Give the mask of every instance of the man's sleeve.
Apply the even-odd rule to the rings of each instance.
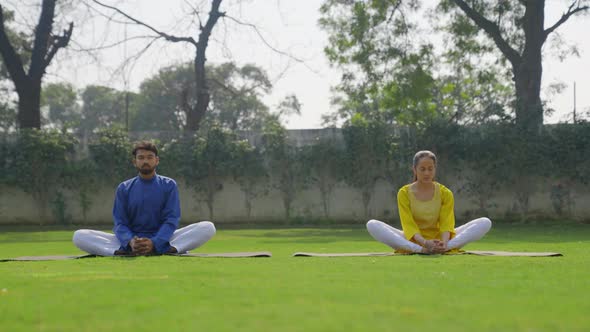
[[[162,213],[163,222],[158,231],[152,239],[156,253],[161,254],[166,252],[170,246],[169,241],[174,231],[178,228],[180,216],[180,206],[178,190],[176,183],[172,182],[172,185]]]
[[[455,225],[454,206],[454,198],[452,193],[449,189],[445,187],[441,187],[441,208],[439,218],[439,227],[441,233],[446,232],[450,232],[452,238],[454,234]]]
[[[420,234],[419,228],[414,220],[411,210],[410,205],[407,189],[403,188],[398,191],[397,199],[398,207],[400,218],[401,223],[404,234],[407,240],[411,240],[415,234]]]
[[[122,184],[117,188],[114,204],[113,211],[114,228],[113,230],[122,247],[129,251],[131,250],[129,243],[134,235],[130,228],[130,223],[127,215],[127,211],[128,197]]]

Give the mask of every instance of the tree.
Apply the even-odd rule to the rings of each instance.
[[[379,121],[372,120],[368,120],[358,113],[353,118],[343,129],[343,133],[345,144],[345,157],[346,159],[344,180],[353,187],[359,189],[361,193],[361,198],[366,219],[370,217],[371,213],[369,206],[373,196],[375,185],[379,179],[387,179],[389,160],[392,154],[393,137],[391,127]]]
[[[235,143],[234,167],[232,167],[233,178],[239,185],[244,194],[244,200],[246,211],[246,216],[249,220],[252,215],[253,200],[260,195],[268,193],[267,180],[268,176],[267,171],[264,166],[264,162],[263,157],[259,150],[253,147],[246,139]]]
[[[125,121],[125,93],[109,87],[91,85],[86,87],[81,94],[81,98],[83,103],[82,110],[82,118],[80,128],[90,132],[100,128],[104,128],[115,124],[124,127]]]
[[[325,52],[331,62],[346,69],[338,90],[343,96],[337,96],[346,119],[358,112],[376,114],[385,121],[419,125],[437,118],[445,118],[459,122],[485,122],[491,120],[513,120],[506,110],[513,108],[515,121],[523,128],[534,130],[543,123],[543,104],[540,97],[542,70],[542,49],[549,35],[574,15],[588,10],[588,0],[571,0],[568,9],[559,20],[549,27],[544,26],[545,1],[521,0],[490,1],[486,0],[440,0],[436,9],[435,20],[430,20],[439,30],[425,31],[425,24],[419,24],[416,15],[424,16],[419,4],[428,2],[415,0],[366,0],[348,1],[326,0],[321,8],[323,16],[319,24],[330,33],[330,45]],[[433,44],[433,39],[429,34],[442,32],[445,39],[445,51],[439,54]],[[513,91],[513,97],[509,97],[508,91]],[[495,58],[493,51],[501,54]],[[446,12],[449,16],[439,15]]]
[[[262,129],[264,118],[269,115],[269,110],[262,100],[262,97],[271,91],[272,85],[266,72],[261,68],[252,64],[247,64],[241,67],[232,62],[207,67],[211,90],[211,104],[208,118],[213,120],[230,130],[254,130],[259,131]]]
[[[26,61],[28,56],[19,51],[19,47],[15,47],[9,35],[3,8],[0,4],[0,53],[18,95],[18,123],[21,128],[40,128],[41,124],[40,104],[41,100],[42,79],[49,65],[60,48],[65,48],[69,43],[73,30],[73,23],[70,23],[68,28],[60,35],[53,32],[53,25],[57,0],[43,0],[41,6],[41,13],[34,32],[34,39],[31,45],[24,47],[30,49],[30,61]]]
[[[204,119],[208,126],[218,125],[231,130],[253,130],[260,129],[262,120],[268,113],[268,108],[261,99],[263,95],[269,92],[272,86],[266,74],[261,68],[251,65],[238,66],[231,62],[218,65],[208,65],[206,69],[210,90],[211,102],[207,113]],[[138,130],[180,130],[184,125],[186,118],[183,109],[183,103],[196,104],[197,99],[194,93],[195,82],[191,63],[163,68],[157,75],[142,82],[136,108],[137,112],[131,122],[131,128]]]
[[[208,79],[209,73],[206,67],[206,54],[208,45],[214,29],[220,19],[254,31],[263,44],[274,52],[302,64],[303,61],[272,46],[265,38],[256,25],[241,21],[220,10],[222,0],[209,0],[201,1],[200,4],[210,4],[207,19],[202,21],[201,6],[191,6],[188,1],[186,2],[190,9],[190,21],[199,23],[191,25],[197,26],[199,33],[196,39],[192,36],[178,36],[157,29],[153,26],[136,18],[120,9],[97,0],[87,0],[113,11],[124,17],[126,21],[145,28],[156,35],[147,37],[152,39],[145,49],[149,48],[156,40],[161,39],[174,43],[188,43],[194,47],[195,53],[191,68],[194,76],[193,85],[183,91],[179,97],[181,109],[183,113],[184,130],[188,132],[194,132],[198,130],[207,113],[214,109],[210,106],[214,102],[212,92],[216,81]],[[246,65],[239,70],[240,76],[247,77],[253,81],[267,80],[266,75],[257,67]],[[262,85],[255,87],[258,89],[270,89],[270,82],[266,82],[266,88]],[[256,100],[250,99],[236,102],[256,103]],[[229,94],[238,95],[241,91],[234,91],[228,90]],[[241,1],[235,1],[234,4],[241,5]],[[115,21],[111,15],[109,21]],[[138,38],[145,38],[145,36],[138,36]],[[234,123],[234,127],[240,125]],[[228,49],[227,45],[222,45]]]
[[[158,35],[158,38],[163,38],[170,42],[182,42],[192,44],[195,48],[195,56],[193,62],[194,75],[195,79],[194,93],[196,97],[196,103],[192,104],[188,103],[188,91],[182,97],[182,108],[186,115],[185,130],[191,132],[198,130],[208,108],[210,100],[209,87],[207,83],[205,66],[206,60],[206,51],[212,31],[220,18],[226,15],[219,10],[222,0],[211,0],[211,8],[206,23],[200,26],[200,31],[197,41],[192,37],[180,37],[171,35],[158,30],[147,24],[131,16],[115,7],[107,5],[96,0],[91,0],[95,3],[101,6],[115,11],[134,23],[145,27]]]
[[[186,117],[182,107],[183,102],[180,99],[182,92],[189,89],[193,86],[194,78],[190,66],[186,65],[174,66],[161,69],[157,74],[143,81],[140,86],[136,108],[137,111],[131,116],[130,123],[131,130],[148,131],[154,130],[165,131],[177,131],[183,129]]]
[[[324,50],[331,63],[342,68],[344,72],[340,84],[336,90],[338,94],[334,101],[340,106],[338,117],[348,121],[359,113],[366,119],[399,124],[420,125],[444,114],[437,113],[436,92],[437,83],[434,74],[436,60],[433,55],[433,47],[427,42],[421,44],[412,15],[419,9],[419,1],[389,0],[344,1],[328,0],[321,6],[322,17],[319,24],[329,33],[329,46]]]
[[[337,141],[333,139],[320,139],[312,145],[305,147],[303,153],[304,158],[308,160],[310,169],[312,173],[311,180],[317,184],[321,196],[324,218],[330,218],[330,208],[331,196],[337,184],[343,177],[346,172],[342,166],[347,161],[343,150],[339,145]]]
[[[545,43],[550,35],[573,16],[590,9],[586,0],[572,0],[567,10],[558,21],[546,28],[545,19],[545,0],[512,0],[498,1],[476,0],[467,1],[463,0],[444,0],[441,7],[448,12],[452,12],[454,8],[458,8],[466,16],[482,31],[490,38],[506,60],[510,63],[516,95],[516,102],[515,109],[517,122],[521,128],[537,132],[543,122],[543,104],[540,97],[543,67],[542,63],[543,57],[542,53]]]
[[[261,141],[262,152],[265,156],[268,166],[270,177],[276,187],[280,191],[285,213],[285,218],[288,222],[292,215],[292,204],[295,199],[296,194],[307,186],[310,172],[309,168],[305,166],[305,164],[299,157],[299,151],[287,142],[287,130],[281,125],[279,117],[275,116],[271,116],[267,120],[263,129]]]
[[[48,217],[47,210],[52,198],[56,198],[60,187],[64,187],[63,174],[74,157],[74,147],[77,142],[75,138],[70,134],[53,131],[43,131],[35,129],[24,129],[19,134],[6,152],[4,166],[7,171],[3,176],[7,178],[7,184],[17,187],[30,194],[38,205],[39,216],[42,223]]]
[[[79,107],[77,103],[77,94],[73,86],[68,83],[52,83],[45,86],[43,89],[41,101],[41,106],[48,106],[48,124],[61,128],[69,127],[80,124],[81,120],[81,115]]]
[[[205,137],[200,137],[196,136],[192,148],[192,156],[189,171],[184,177],[188,185],[205,194],[205,199],[209,212],[209,218],[214,219],[214,203],[216,193],[223,189],[223,180],[229,178],[234,174],[235,168],[243,166],[236,163],[237,150],[240,148],[240,144],[235,135],[219,127],[213,127],[208,130]]]

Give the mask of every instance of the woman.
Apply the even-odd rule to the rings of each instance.
[[[468,243],[478,240],[486,234],[491,228],[491,221],[487,218],[479,218],[455,229],[454,200],[452,192],[440,183],[434,181],[436,170],[436,157],[431,151],[420,151],[414,156],[413,163],[414,182],[403,187],[399,190],[397,198],[400,218],[403,232],[377,220],[370,220],[367,224],[368,231],[376,240],[394,248],[397,252],[408,253],[441,254],[450,251],[456,251]]]

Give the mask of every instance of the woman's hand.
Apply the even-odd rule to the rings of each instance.
[[[448,250],[447,247],[446,242],[441,240],[433,240],[433,241],[435,244],[433,251],[433,252],[437,254],[441,254],[447,251]]]
[[[425,240],[423,244],[423,253],[430,254],[440,254],[446,252],[447,250],[446,242],[439,240]]]

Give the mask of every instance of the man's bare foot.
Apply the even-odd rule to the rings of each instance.
[[[116,250],[114,253],[115,256],[132,256],[135,255],[131,252],[130,252],[123,250]]]

